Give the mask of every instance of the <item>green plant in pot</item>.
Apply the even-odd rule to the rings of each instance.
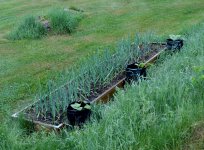
[[[67,108],[67,117],[69,121],[70,125],[74,126],[77,125],[79,126],[83,124],[87,120],[88,120],[91,114],[91,107],[89,102],[85,101],[76,101],[71,103],[70,103],[68,107]]]
[[[126,80],[129,84],[131,81],[138,81],[138,79],[140,79],[142,77],[146,77],[146,68],[144,63],[135,63],[127,65],[126,70]]]
[[[181,36],[182,35],[169,35],[170,38],[166,40],[167,44],[167,49],[170,50],[180,50],[182,48],[183,44],[183,40]]]

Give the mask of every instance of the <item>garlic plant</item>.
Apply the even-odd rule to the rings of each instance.
[[[138,49],[138,46],[141,41],[147,42],[145,40],[150,39],[152,35],[145,37],[146,39],[141,39],[141,36],[136,36],[134,43],[134,48],[131,47],[131,43],[130,39],[123,40],[118,44],[117,49],[113,52],[107,49],[102,52],[98,52],[93,55],[81,63],[80,68],[73,67],[69,72],[62,75],[64,85],[59,87],[52,82],[48,83],[49,93],[51,93],[44,97],[41,96],[39,102],[36,103],[35,110],[38,118],[39,114],[44,115],[44,117],[51,112],[53,119],[57,116],[59,116],[61,112],[66,112],[66,109],[70,102],[74,101],[83,100],[89,100],[86,98],[91,96],[89,95],[97,95],[98,90],[103,88],[107,86],[110,82],[124,71],[126,66],[131,62],[136,61],[142,55]]]

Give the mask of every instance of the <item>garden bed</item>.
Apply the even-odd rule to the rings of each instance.
[[[47,114],[39,113],[42,111],[36,111],[36,106],[38,106],[42,104],[40,103],[45,103],[41,109],[46,109],[48,108],[46,107],[51,105],[51,101],[49,100],[52,95],[56,95],[57,91],[56,89],[55,91],[44,97],[43,100],[40,100],[28,106],[22,110],[12,115],[12,117],[17,118],[22,113],[25,119],[26,120],[32,122],[38,130],[41,127],[45,127],[49,129],[59,130],[64,127],[68,127],[70,126],[66,115],[66,108],[64,111],[63,108],[58,107],[58,113],[53,116],[53,113],[49,111],[45,111],[46,113]],[[92,103],[107,103],[112,96],[113,96],[116,91],[116,88],[123,88],[125,84],[125,69],[124,67],[124,71],[120,73],[110,82],[103,87],[97,86],[96,87],[100,87],[95,89],[95,91],[92,89],[95,88],[95,87],[91,86],[91,91],[89,96],[83,96],[83,94],[79,91],[78,95],[79,94],[87,100]],[[145,51],[149,53],[144,53],[139,60],[145,64],[151,63],[155,61],[158,56],[165,50],[166,44],[164,43],[151,43],[146,46],[140,45],[139,44],[139,48],[141,52]],[[67,85],[63,85],[68,92],[69,89]],[[58,102],[61,103],[60,99]],[[145,49],[148,48],[148,50]]]

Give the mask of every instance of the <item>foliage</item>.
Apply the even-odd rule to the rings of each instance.
[[[167,56],[163,64],[159,64],[156,66],[152,66],[149,72],[149,80],[142,81],[138,84],[134,84],[131,86],[127,86],[125,90],[119,90],[113,102],[99,108],[101,119],[92,118],[92,122],[84,126],[84,130],[77,130],[70,132],[65,129],[60,135],[52,133],[48,135],[41,133],[32,135],[28,138],[16,139],[22,137],[19,133],[12,133],[8,131],[2,130],[1,134],[3,145],[4,147],[13,146],[25,149],[30,146],[33,146],[33,149],[48,149],[53,146],[56,149],[148,149],[182,149],[186,138],[189,136],[187,132],[192,124],[203,119],[204,107],[203,101],[204,97],[203,92],[204,88],[201,84],[198,88],[192,85],[192,77],[194,77],[194,66],[202,66],[204,62],[204,43],[196,39],[203,39],[204,34],[203,33],[202,26],[196,30],[198,31],[191,32],[187,40],[189,44],[184,47],[180,53],[176,53],[173,55]],[[7,137],[11,137],[12,141]],[[13,137],[10,135],[16,135]]]
[[[194,86],[197,91],[201,91],[204,90],[199,87],[202,87],[204,84],[204,66],[195,66],[193,67],[194,75],[192,78],[192,82]]]
[[[10,114],[22,104],[25,106],[36,92],[37,85],[35,84],[39,77],[43,83],[52,78],[50,75],[56,76],[58,71],[65,67],[69,67],[77,62],[79,58],[85,57],[87,53],[92,52],[97,47],[104,47],[113,44],[120,37],[128,33],[134,34],[133,31],[141,31],[156,30],[159,35],[165,35],[171,33],[180,34],[179,31],[187,30],[192,23],[196,24],[203,20],[203,7],[204,1],[198,0],[193,1],[187,0],[181,1],[173,0],[171,4],[167,1],[145,1],[137,0],[132,2],[128,5],[123,5],[117,0],[109,1],[101,0],[97,1],[93,0],[87,1],[81,0],[70,2],[75,6],[85,9],[88,15],[82,22],[79,33],[74,34],[72,37],[66,36],[61,37],[57,36],[48,39],[19,41],[13,42],[4,42],[4,35],[7,34],[13,24],[25,14],[32,12],[41,12],[43,8],[47,9],[51,6],[58,4],[62,6],[70,6],[69,0],[53,1],[38,1],[35,3],[29,3],[25,0],[20,3],[16,0],[12,1],[2,0],[0,7],[1,11],[0,15],[1,21],[0,28],[1,32],[0,36],[1,40],[0,45],[0,62],[2,70],[0,74],[1,85],[0,90],[0,116],[1,120],[0,131],[0,149],[74,149],[79,139],[78,134],[80,131],[73,133],[69,132],[68,135],[60,134],[38,132],[28,136],[22,133],[22,129],[17,126],[18,123],[10,119]],[[203,42],[203,37],[197,34],[198,30],[194,30],[195,35],[188,33],[192,37],[190,45],[186,50],[193,54],[186,55],[180,58],[186,60],[186,56],[196,60],[195,66],[202,66],[203,64],[198,64],[198,54],[203,60],[203,47],[199,48],[198,44]],[[90,148],[98,142],[104,143],[104,145],[111,144],[114,140],[110,134],[108,140],[97,138],[89,142]],[[190,106],[190,110],[198,113],[192,116],[189,114],[188,120],[190,125],[194,123],[193,119],[200,113],[202,108],[193,108]],[[158,134],[153,138],[157,139],[163,133],[163,139],[155,141],[158,146],[164,139],[168,139],[162,131],[158,130]],[[192,66],[185,67],[185,62],[178,69],[176,65],[175,72],[182,69],[184,71],[188,70]],[[183,136],[187,128],[179,128],[172,124]],[[143,132],[139,136],[134,134],[135,141],[139,141],[145,133]],[[168,134],[173,130],[169,130],[169,123],[164,128]],[[106,133],[101,126],[101,138]],[[120,118],[115,118],[112,123],[116,123]],[[152,144],[152,141],[146,140],[146,143]],[[112,105],[105,105],[103,106],[112,108]],[[170,15],[163,16],[167,11]],[[173,124],[177,118],[172,118]],[[172,149],[167,146],[163,149]],[[170,67],[165,74],[173,68]],[[170,137],[171,141],[176,138]],[[143,140],[148,139],[143,136]],[[194,87],[191,91],[195,92]],[[196,97],[191,99],[195,101]],[[92,131],[94,135],[97,132]],[[183,110],[187,112],[187,108]],[[178,119],[180,115],[176,115]],[[191,81],[189,86],[192,86]],[[85,141],[90,139],[86,138]],[[145,134],[148,137],[148,133]],[[170,92],[169,94],[174,94]],[[157,72],[156,70],[155,77]]]
[[[31,16],[27,16],[9,35],[8,38],[14,40],[18,40],[26,38],[31,39],[35,39],[40,38],[46,34],[46,30],[43,26],[36,18],[37,17]]]
[[[77,66],[73,66],[67,73],[61,74],[61,79],[60,83],[63,83],[63,85],[51,80],[47,83],[48,89],[48,93],[45,95],[39,92],[37,100],[39,100],[35,105],[36,116],[39,117],[40,115],[45,116],[51,112],[54,117],[60,114],[61,111],[65,111],[68,106],[68,104],[74,101],[82,100],[86,101],[86,100],[90,101],[91,96],[96,96],[115,79],[120,76],[124,74],[125,69],[128,64],[138,61],[138,59],[146,53],[145,49],[142,54],[138,48],[139,43],[147,44],[147,37],[149,40],[157,38],[151,32],[146,34],[136,35],[134,41],[134,47],[131,47],[131,41],[129,38],[118,43],[118,44],[115,50],[106,49],[103,51],[96,51],[93,55],[79,63]],[[146,50],[149,51],[149,49]]]
[[[196,73],[196,76],[192,79],[194,83],[199,82],[200,82],[204,81],[204,66],[197,66],[193,68],[195,73]]]
[[[92,122],[84,126],[84,130],[67,131],[66,129],[59,134],[52,133],[48,134],[42,132],[30,135],[29,137],[24,137],[15,124],[11,124],[14,129],[7,128],[8,122],[3,121],[0,127],[0,139],[2,149],[27,149],[32,146],[33,149],[108,149],[182,149],[185,143],[185,139],[189,136],[187,132],[193,123],[203,119],[204,103],[203,86],[196,87],[192,85],[192,77],[194,77],[194,66],[203,66],[204,60],[204,42],[198,39],[204,39],[203,26],[201,26],[192,32],[189,32],[188,43],[179,53],[166,57],[165,61],[161,64],[153,67],[148,71],[149,73],[150,80],[143,81],[138,84],[134,84],[130,87],[126,87],[126,91],[120,90],[116,96],[114,101],[104,106],[99,109],[101,119],[92,118]]]
[[[76,103],[69,105],[74,109],[80,111],[81,111],[83,108],[88,109],[90,110],[91,108],[90,104],[89,104],[85,101],[82,102],[85,103],[85,106],[82,107],[81,102],[74,102]]]
[[[47,20],[47,25],[48,23],[50,27],[51,25],[51,31],[56,34],[62,34],[69,33],[73,32],[76,27],[81,19],[82,17],[80,13],[74,13],[68,10],[65,10],[61,8],[57,8],[59,9],[52,9],[45,17],[41,17],[44,19],[47,18],[49,19],[49,23]],[[8,35],[8,38],[13,40],[30,39],[37,39],[42,37],[46,35],[48,31],[48,30],[43,24],[42,20],[38,19],[34,16],[28,16],[23,20],[22,20],[18,26]]]
[[[191,33],[187,40],[189,44],[183,48],[181,52],[167,57],[165,61],[157,66],[153,66],[149,71],[150,80],[144,81],[126,88],[125,91],[121,90],[115,97],[114,101],[103,109],[102,114],[102,118],[99,122],[88,124],[84,131],[76,131],[76,133],[67,133],[67,138],[63,141],[69,145],[69,143],[74,143],[76,149],[157,149],[182,149],[184,142],[188,135],[187,131],[192,124],[197,121],[203,119],[204,106],[203,99],[204,97],[203,92],[204,88],[203,85],[199,85],[200,90],[192,86],[191,79],[193,76],[193,65],[200,65],[204,63],[204,42],[197,41],[195,38],[202,39],[204,34],[201,26],[196,33]],[[76,138],[78,141],[71,140]]]
[[[170,39],[175,40],[181,39],[183,37],[180,35],[175,35],[171,34],[170,36],[169,34]]]
[[[51,25],[51,29],[52,29],[54,33],[58,34],[62,34],[69,33],[73,32],[77,25],[78,25],[80,18],[81,20],[81,15],[73,13],[73,12],[67,10],[67,11],[63,9],[58,8],[58,9],[56,8],[54,9],[53,9],[48,13],[48,17],[50,21]]]
[[[29,103],[29,99],[34,99],[33,96],[37,93],[38,85],[36,82],[39,78],[42,83],[46,84],[50,78],[57,80],[57,76],[60,71],[77,63],[79,59],[82,59],[99,47],[101,50],[107,46],[111,46],[122,37],[128,34],[132,37],[137,30],[138,32],[156,31],[157,34],[165,37],[171,33],[178,34],[182,34],[181,31],[186,30],[192,26],[192,22],[199,23],[202,19],[204,1],[198,0],[191,1],[189,0],[181,1],[173,0],[171,4],[167,1],[140,1],[142,0],[131,1],[128,5],[118,0],[109,1],[103,0],[96,1],[92,0],[86,1],[82,0],[72,1],[68,0],[50,1],[38,1],[34,3],[30,3],[26,0],[22,0],[22,3],[16,0],[10,1],[2,0],[0,7],[1,11],[0,16],[1,20],[0,29],[0,67],[2,70],[0,74],[0,100],[0,115],[4,115],[5,111],[11,112],[22,103]],[[80,28],[70,36],[63,36],[53,35],[48,38],[44,38],[40,40],[7,41],[4,37],[11,31],[13,25],[16,25],[17,21],[22,19],[25,14],[41,15],[42,14],[46,16],[51,6],[69,8],[69,6],[75,6],[84,10],[86,15],[80,23]],[[169,15],[163,17],[167,11]],[[159,20],[156,18],[162,18]]]

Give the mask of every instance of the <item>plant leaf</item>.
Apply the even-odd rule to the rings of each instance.
[[[75,109],[79,108],[81,105],[82,104],[75,103],[70,105],[72,106],[71,107]]]
[[[80,111],[84,108],[81,107],[77,107],[79,108],[74,108],[79,111]]]
[[[91,108],[91,106],[87,104],[83,107],[90,110]]]
[[[142,63],[138,64],[138,67],[143,68],[145,65],[145,63]]]
[[[179,39],[180,37],[181,39],[181,35],[171,35],[173,34],[169,35],[170,39],[175,40]]]

